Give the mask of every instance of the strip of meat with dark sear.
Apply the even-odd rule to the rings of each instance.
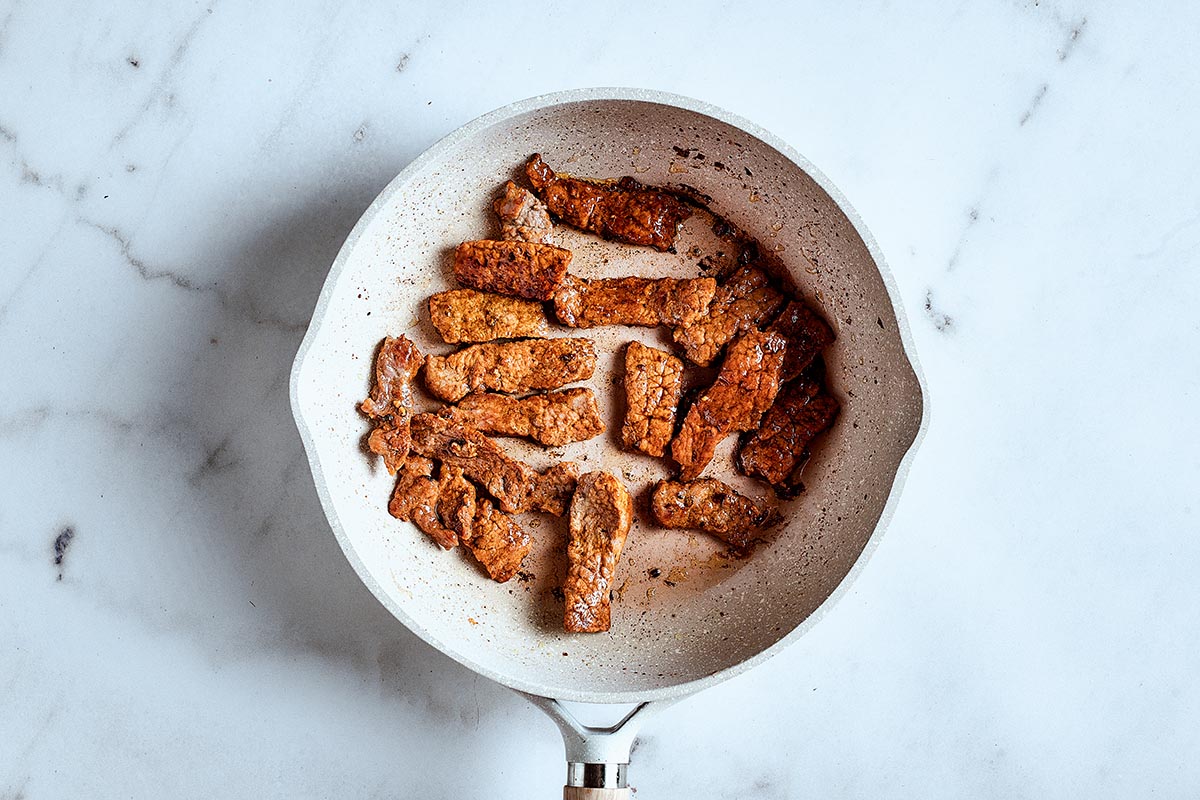
[[[492,579],[503,584],[517,574],[523,560],[532,548],[532,537],[507,514],[499,510],[486,498],[478,498],[474,517],[469,538],[462,541],[485,568]]]
[[[374,363],[373,384],[368,397],[360,404],[360,410],[375,422],[375,426],[368,438],[368,449],[382,457],[389,473],[395,474],[404,464],[410,448],[409,421],[413,408],[412,381],[425,359],[410,339],[402,335],[398,337],[386,337],[381,344]]]
[[[626,412],[622,430],[622,445],[629,450],[637,450],[652,456],[662,457],[674,431],[677,409],[682,393],[683,363],[672,354],[635,342],[629,342],[625,356],[625,376]]]
[[[558,175],[544,162],[539,154],[533,154],[526,165],[526,174],[539,197],[545,201],[551,213],[567,224],[597,234],[606,239],[653,247],[661,252],[673,249],[680,225],[692,215],[692,208],[672,194],[643,185],[629,177],[613,182],[603,182]]]
[[[773,287],[766,272],[754,265],[744,265],[718,287],[706,314],[690,324],[675,328],[673,335],[675,342],[683,347],[687,358],[697,365],[708,366],[717,356],[725,345],[739,334],[755,329],[769,320],[785,302],[785,296]]]
[[[457,402],[469,393],[488,389],[508,393],[517,393],[558,388],[569,383],[591,378],[595,369],[597,355],[591,340],[576,338],[555,338],[551,339],[532,339],[502,343],[488,343],[469,346],[446,356],[430,356],[426,359],[425,382],[431,392],[444,401]]]
[[[810,454],[810,447],[815,438],[833,424],[839,412],[839,402],[816,380],[803,376],[786,385],[764,417],[759,428],[743,439],[737,454],[738,468],[746,475],[761,479],[772,485],[777,495],[785,498],[794,497],[804,489],[800,476]]]
[[[439,483],[432,478],[433,462],[429,459],[411,454],[404,462],[388,506],[390,514],[400,520],[411,521],[444,549],[450,549],[458,544],[458,538],[455,532],[443,526],[437,510],[439,497]]]
[[[586,328],[607,325],[654,326],[661,325],[673,327],[691,324],[705,313],[716,291],[716,281],[711,278],[695,278],[687,279],[631,277],[589,280],[568,275],[554,297],[555,312],[560,322],[571,327]]]
[[[610,594],[617,564],[632,521],[632,503],[629,493],[615,476],[602,472],[590,472],[581,476],[571,502],[569,518],[568,573],[563,585],[565,597],[564,627],[567,632],[601,632],[609,630],[611,623],[611,607]]]
[[[473,520],[476,514],[477,502],[475,486],[466,478],[463,469],[443,464],[439,468],[437,512],[443,525],[455,534],[460,541],[466,542],[471,539]]]
[[[731,344],[715,382],[695,400],[671,446],[672,457],[680,466],[680,476],[684,481],[697,478],[713,457],[717,444],[731,433],[746,431],[757,427],[762,416],[772,404],[780,387],[780,376],[786,343],[783,337],[775,333],[752,331],[741,336]]]
[[[454,256],[454,277],[463,285],[475,289],[540,301],[550,300],[563,280],[572,257],[571,251],[551,245],[534,242],[480,240],[464,242],[456,248]]]
[[[508,241],[519,241],[552,244],[553,225],[546,204],[531,192],[509,180],[505,185],[504,193],[493,202],[493,208],[501,224],[501,239]]]
[[[795,299],[789,302],[781,313],[767,329],[782,334],[788,341],[782,375],[784,381],[789,381],[801,374],[821,351],[835,340],[835,336],[830,326],[809,306],[803,300]]]
[[[765,528],[779,521],[778,513],[769,507],[763,506],[735,490],[732,486],[715,479],[708,478],[689,482],[663,481],[657,484],[651,499],[651,511],[657,522],[665,528],[702,530],[718,537],[744,555],[749,551],[755,537]]]
[[[429,298],[428,305],[431,321],[445,342],[452,344],[488,342],[496,339],[544,336],[549,329],[544,307],[538,302],[468,289],[460,289],[436,293]]]
[[[412,449],[421,455],[440,460],[446,465],[461,469],[467,477],[484,487],[496,500],[502,510],[511,513],[537,510],[559,515],[565,513],[578,475],[578,467],[572,462],[560,463],[542,473],[524,463],[507,455],[497,443],[477,430],[439,415],[425,413],[412,418]]]
[[[466,395],[458,405],[448,409],[450,418],[486,433],[530,438],[547,446],[559,446],[592,438],[606,430],[594,393],[590,388],[574,388],[565,390],[516,398],[500,394],[482,392]]]

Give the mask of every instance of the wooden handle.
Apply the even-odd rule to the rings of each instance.
[[[563,800],[631,800],[631,793],[629,788],[591,788],[564,786]]]

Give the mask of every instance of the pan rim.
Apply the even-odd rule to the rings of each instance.
[[[368,206],[342,245],[326,277],[304,337],[295,356],[289,382],[289,400],[321,505],[337,542],[358,577],[389,612],[418,637],[477,674],[524,693],[586,703],[632,703],[686,696],[739,675],[769,659],[805,634],[846,594],[869,560],[892,518],[914,457],[928,430],[930,415],[926,381],[915,352],[912,335],[895,280],[880,249],[861,217],[838,188],[818,169],[785,141],[750,121],[704,101],[662,91],[622,87],[598,87],[562,91],[530,97],[481,115],[438,140],[400,171]],[[394,194],[430,161],[463,139],[505,120],[540,109],[582,102],[610,100],[643,102],[674,107],[704,115],[737,128],[767,144],[804,171],[839,207],[864,243],[878,271],[894,311],[903,352],[916,381],[919,393],[920,423],[897,467],[883,509],[868,539],[846,575],[816,609],[779,640],[746,659],[705,676],[648,690],[591,691],[547,686],[496,671],[473,661],[414,619],[374,579],[348,537],[335,508],[299,398],[300,380],[307,356],[326,317],[336,284],[361,236]]]

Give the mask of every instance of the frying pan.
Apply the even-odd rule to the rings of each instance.
[[[346,556],[366,585],[401,622],[430,644],[480,674],[523,693],[553,718],[563,734],[568,764],[566,798],[628,798],[626,768],[637,727],[659,708],[757,665],[806,632],[859,572],[889,516],[925,421],[923,391],[905,320],[881,254],[858,217],[831,183],[788,145],[751,123],[696,100],[641,89],[587,89],[537,97],[491,112],[448,135],[405,168],[373,202],[349,236],[331,269],[292,370],[291,402],[324,510]],[[367,426],[355,407],[367,391],[373,350],[384,335],[406,333],[425,352],[447,352],[428,320],[424,300],[449,287],[448,256],[455,243],[497,235],[489,200],[534,151],[559,170],[586,176],[632,176],[649,185],[685,185],[703,196],[712,211],[750,234],[836,329],[838,339],[825,353],[828,383],[843,409],[804,470],[805,492],[780,506],[784,518],[750,559],[729,559],[710,537],[656,528],[647,518],[646,492],[670,471],[667,461],[624,452],[615,447],[621,411],[620,353],[626,341],[669,347],[663,331],[617,327],[553,333],[592,337],[601,356],[592,385],[610,425],[603,437],[550,451],[510,439],[505,449],[540,468],[564,459],[621,476],[639,503],[615,581],[614,624],[605,634],[572,635],[562,632],[562,601],[555,593],[565,572],[565,520],[536,514],[521,518],[538,543],[517,579],[497,585],[460,551],[442,552],[414,528],[387,515],[392,478],[360,449]],[[574,231],[561,231],[559,243],[575,252],[571,271],[586,277],[630,275],[694,275],[703,256],[727,258],[709,212],[699,212],[684,226],[675,254],[617,245]],[[559,701],[635,705],[610,728],[582,726]],[[764,489],[733,473],[731,440],[719,450],[708,472],[760,497]]]

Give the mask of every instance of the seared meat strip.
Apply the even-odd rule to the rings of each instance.
[[[447,466],[460,468],[467,477],[483,486],[497,501],[502,510],[513,514],[533,509],[559,515],[565,513],[579,470],[571,461],[557,465],[541,474],[527,464],[508,456],[498,444],[472,427],[432,414],[417,414],[412,421],[412,450],[427,457],[439,459]]]
[[[587,328],[605,325],[667,326],[676,327],[693,323],[706,311],[716,291],[716,281],[711,278],[680,279],[631,277],[589,280],[568,275],[554,297],[555,313],[561,323],[572,327]]]
[[[478,498],[470,537],[463,540],[474,556],[485,568],[492,579],[502,583],[512,578],[518,571],[523,560],[532,548],[532,538],[511,517],[499,510],[487,498]]]
[[[778,514],[774,510],[759,505],[727,484],[715,479],[708,478],[690,482],[662,481],[657,485],[652,495],[651,510],[658,523],[664,527],[675,529],[698,529],[715,535],[743,553],[749,550],[753,537],[764,528],[778,521]]]
[[[692,216],[691,208],[672,194],[642,185],[628,177],[616,182],[600,182],[558,175],[544,162],[539,154],[534,154],[526,164],[526,173],[535,191],[546,203],[551,213],[569,225],[597,234],[606,239],[653,247],[661,251],[672,250],[681,222]]]
[[[625,389],[627,404],[625,419],[622,429],[622,442],[625,449],[636,450],[661,458],[674,431],[677,408],[681,397],[683,365],[679,359],[669,353],[635,342],[629,342],[625,357]]]
[[[774,400],[780,385],[780,375],[787,340],[778,334],[753,331],[741,336],[731,344],[715,382],[698,397],[691,407],[678,434],[671,445],[672,458],[680,465],[680,476],[684,481],[697,478],[712,458],[717,444],[729,434],[753,429]]]
[[[442,400],[455,403],[471,392],[488,389],[511,393],[557,388],[566,384],[590,378],[595,370],[596,354],[591,340],[575,338],[533,339],[503,343],[488,343],[469,346],[447,356],[429,356],[426,361],[425,382],[430,391]]]
[[[544,336],[549,327],[542,303],[469,289],[459,289],[434,294],[429,298],[428,305],[432,323],[445,342],[452,344],[488,342],[496,339]]]
[[[442,464],[439,471],[437,512],[444,526],[457,535],[459,540],[466,542],[472,538],[472,526],[477,506],[475,486],[467,480],[462,469]]]
[[[503,240],[531,242],[550,244],[552,240],[553,225],[546,205],[531,192],[510,181],[505,186],[504,194],[494,201],[493,208],[501,223]]]
[[[527,437],[549,446],[560,446],[568,443],[587,440],[603,432],[605,428],[593,390],[586,388],[574,388],[555,392],[532,395],[518,399],[506,395],[482,392],[467,395],[448,413],[451,419],[473,427],[485,433]]]
[[[794,496],[803,490],[800,474],[809,456],[809,448],[813,440],[832,425],[839,411],[839,402],[827,393],[819,382],[802,376],[784,388],[764,417],[760,427],[742,440],[737,457],[739,468],[746,475],[764,480],[772,485],[777,495],[786,498]]]
[[[632,502],[629,494],[618,478],[605,472],[589,472],[580,477],[570,505],[568,555],[568,573],[563,585],[565,597],[564,627],[567,632],[601,632],[609,630],[611,622],[610,592],[617,564],[632,521]]]
[[[442,525],[437,512],[439,486],[432,478],[433,463],[427,458],[409,456],[404,463],[388,506],[390,514],[398,519],[411,521],[427,534],[442,548],[449,549],[458,544],[456,533]]]
[[[785,297],[771,286],[767,274],[761,269],[752,265],[744,265],[719,286],[706,314],[691,323],[674,329],[674,341],[684,348],[688,359],[701,366],[709,365],[729,341],[739,334],[756,328],[772,317],[784,303]]]
[[[572,256],[570,251],[547,244],[529,242],[481,240],[465,242],[456,247],[454,258],[454,276],[462,284],[471,288],[540,301],[550,300],[563,280]]]
[[[796,377],[809,366],[820,351],[834,341],[835,336],[831,328],[814,310],[801,300],[796,299],[789,302],[780,315],[766,330],[781,333],[788,341],[782,375],[785,382]]]
[[[412,412],[413,402],[411,383],[425,358],[409,339],[403,335],[398,337],[386,337],[381,344],[374,363],[374,381],[368,397],[360,404],[360,411],[375,421],[376,426],[368,438],[368,449],[384,458],[386,469],[393,474],[402,466],[409,451],[409,418]]]

